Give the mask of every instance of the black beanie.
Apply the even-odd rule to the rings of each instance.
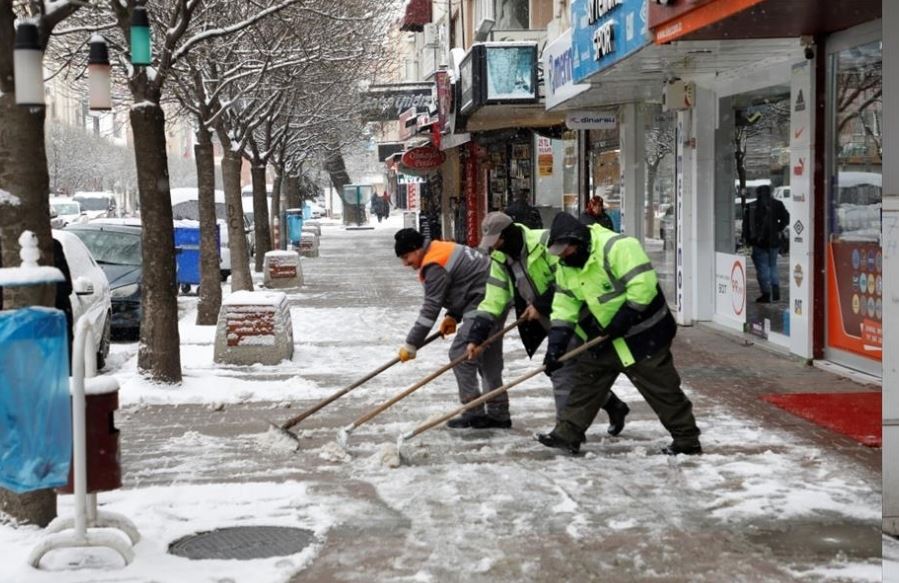
[[[424,236],[416,230],[411,228],[405,228],[395,233],[395,251],[397,258],[405,254],[419,249],[424,246]]]

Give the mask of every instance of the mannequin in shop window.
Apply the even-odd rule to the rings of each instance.
[[[514,202],[507,207],[503,212],[507,215],[512,218],[515,223],[523,224],[530,229],[542,229],[543,225],[542,218],[538,209],[530,204],[526,193],[519,193],[515,198]]]
[[[593,196],[588,202],[583,213],[580,215],[580,222],[585,225],[589,225],[598,224],[603,227],[610,230],[614,230],[614,224],[611,218],[605,211],[603,198],[599,196]]]
[[[777,261],[781,245],[781,234],[789,223],[790,215],[781,201],[772,198],[770,186],[762,185],[756,189],[756,200],[747,206],[743,219],[743,231],[748,245],[752,246],[752,258],[761,294],[755,301],[760,303],[780,302],[780,291]]]

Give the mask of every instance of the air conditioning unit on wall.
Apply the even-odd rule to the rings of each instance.
[[[686,82],[679,80],[673,80],[664,83],[662,97],[662,107],[663,111],[675,111],[688,110],[693,108],[695,101],[695,84],[691,82]]]

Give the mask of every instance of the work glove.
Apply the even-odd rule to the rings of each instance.
[[[415,347],[409,344],[404,344],[399,348],[398,353],[398,357],[401,362],[406,362],[410,360],[415,359],[417,350]]]
[[[446,315],[439,325],[438,330],[440,334],[444,337],[455,333],[457,326],[457,322],[452,316]]]
[[[544,373],[549,376],[565,364],[559,360],[566,352],[574,330],[567,327],[552,327],[548,334],[548,341],[547,350],[543,362],[545,368]]]

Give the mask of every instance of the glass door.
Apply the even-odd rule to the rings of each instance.
[[[836,37],[829,47],[830,105],[829,136],[829,177],[827,193],[826,283],[827,315],[826,333],[828,358],[845,365],[875,374],[881,374],[882,347],[882,277],[881,224],[882,182],[882,48],[878,24],[876,31],[867,35]]]

